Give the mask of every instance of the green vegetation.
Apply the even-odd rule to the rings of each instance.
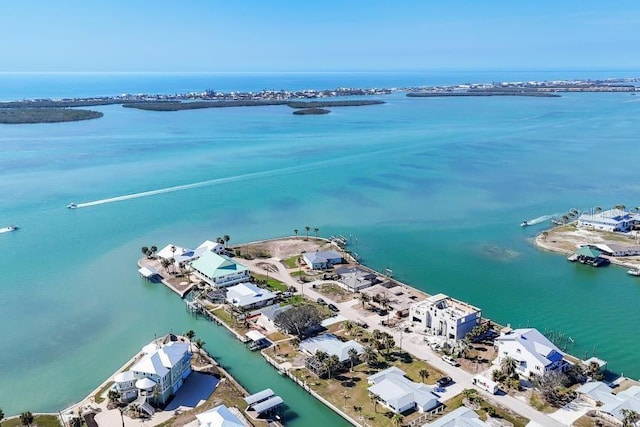
[[[34,415],[31,424],[32,426],[43,427],[62,427],[57,417],[53,415]],[[4,421],[1,422],[2,427],[22,427],[23,425],[20,417],[18,417],[13,419]]]
[[[93,119],[102,117],[103,113],[91,110],[72,109],[62,108],[0,108],[0,123],[5,124],[25,124],[48,123],[52,123],[76,121]]]
[[[283,291],[283,292],[288,290],[288,286],[282,282],[276,279],[267,276],[254,273],[251,273],[251,276],[259,283],[266,284],[269,290],[276,291]]]
[[[300,256],[296,255],[281,261],[288,269],[292,269],[298,267],[298,261],[297,261],[299,257]]]
[[[294,101],[288,102],[285,104],[291,108],[302,109],[330,107],[360,106],[376,105],[385,103],[385,101],[377,100],[343,100],[339,101]]]
[[[147,102],[133,102],[122,104],[126,108],[133,108],[150,111],[175,111],[197,109],[212,108],[235,107],[264,106],[279,105],[283,105],[287,103],[286,101],[272,100],[230,100],[226,101],[199,101],[191,102],[169,101]]]
[[[295,115],[322,115],[329,114],[331,110],[320,108],[306,108],[298,110],[297,110],[292,113]]]
[[[113,386],[114,382],[112,381],[108,381],[103,387],[98,390],[94,396],[94,399],[97,404],[102,403],[105,399],[104,394],[109,388]]]
[[[281,306],[290,305],[298,305],[303,304],[305,300],[303,296],[298,294],[292,296],[288,298],[283,302],[282,301]]]

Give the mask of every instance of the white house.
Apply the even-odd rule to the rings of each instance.
[[[260,288],[253,284],[248,282],[246,283],[241,283],[227,288],[226,299],[228,303],[243,309],[251,309],[265,306],[273,303],[277,297],[275,293],[270,292],[269,290]]]
[[[594,246],[605,254],[611,256],[619,257],[626,256],[636,256],[640,255],[640,245],[627,245],[616,243],[603,243],[601,244],[595,244],[591,245]]]
[[[225,248],[224,245],[210,240],[206,240],[196,248],[196,252],[203,253],[204,251],[208,251],[219,254],[224,251]]]
[[[212,409],[196,415],[197,421],[197,426],[206,427],[245,427],[245,423],[241,419],[241,414],[236,415],[228,408],[224,405],[219,405]]]
[[[430,423],[426,423],[423,427],[427,426],[436,427],[489,427],[490,425],[479,418],[478,414],[471,409],[464,406],[462,406]]]
[[[172,341],[160,347],[153,343],[143,348],[144,356],[139,360],[127,371],[121,372],[114,377],[115,389],[120,392],[122,401],[136,398],[145,392],[149,398],[157,391],[157,403],[166,403],[169,398],[177,392],[191,372],[191,356],[188,343]]]
[[[627,232],[631,229],[632,225],[638,221],[638,215],[621,209],[612,209],[596,213],[584,213],[579,216],[578,221],[578,227],[589,227],[598,230],[613,232]]]
[[[306,339],[299,343],[299,348],[310,355],[314,355],[318,350],[326,353],[330,356],[334,355],[338,356],[339,360],[343,363],[349,361],[349,349],[355,349],[360,356],[364,351],[364,347],[355,341],[351,340],[346,342],[340,340],[332,334],[325,334]]]
[[[569,366],[568,362],[564,360],[562,352],[556,346],[537,330],[533,328],[528,328],[511,330],[511,328],[505,328],[499,337],[495,339],[495,345],[498,355],[496,363],[500,364],[506,357],[512,357],[517,363],[516,368],[516,372],[522,376],[529,377],[533,374],[541,375],[548,371],[558,370],[563,371]]]
[[[443,336],[449,339],[457,340],[461,339],[476,326],[480,323],[481,317],[481,310],[478,308],[452,298],[444,294],[437,294],[424,300],[411,305],[409,309],[409,313],[411,321],[419,324],[422,330],[432,335]]]
[[[303,254],[303,259],[309,268],[316,270],[320,270],[330,268],[334,265],[343,263],[344,261],[342,254],[336,251],[317,251],[315,252],[308,252]]]
[[[594,408],[588,412],[601,417],[615,425],[623,426],[624,417],[623,410],[630,410],[640,414],[640,386],[635,385],[627,389],[616,394],[612,394],[612,389],[602,382],[588,382],[576,390],[579,397]]]
[[[426,412],[431,411],[439,407],[440,403],[430,387],[421,383],[416,383],[405,377],[405,372],[396,367],[391,367],[366,378],[371,386],[368,389],[369,393],[376,396],[379,401],[395,413],[399,414],[412,409],[416,409],[420,412]]]
[[[233,285],[239,283],[248,281],[250,277],[250,271],[244,266],[235,262],[228,257],[223,255],[219,255],[209,251],[205,251],[199,258],[191,263],[191,267],[195,275],[203,281],[214,287],[224,287]]]

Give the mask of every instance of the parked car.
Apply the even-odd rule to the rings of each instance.
[[[317,301],[318,304],[322,305],[326,305],[326,301],[325,303],[324,299],[320,298],[318,298]]]
[[[447,355],[443,355],[445,356],[442,356],[442,360],[443,360],[447,363],[453,366],[459,366],[459,363],[453,358]]]
[[[328,308],[332,311],[335,312],[339,312],[339,308],[333,304],[328,304]]]
[[[436,382],[438,386],[439,387],[443,388],[451,384],[453,381],[451,377],[446,376],[437,380]]]

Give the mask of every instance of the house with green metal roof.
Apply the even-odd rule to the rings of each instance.
[[[239,283],[248,281],[250,277],[250,271],[244,266],[235,262],[230,258],[226,256],[207,251],[201,255],[201,257],[190,264],[195,275],[203,281],[214,287],[225,287]]]

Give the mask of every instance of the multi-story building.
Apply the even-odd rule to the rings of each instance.
[[[460,340],[476,326],[479,325],[481,318],[481,310],[478,308],[463,302],[454,299],[444,294],[437,294],[424,300],[411,305],[409,309],[409,313],[411,321],[419,324],[422,330],[427,333],[433,335],[446,337],[446,339]]]

